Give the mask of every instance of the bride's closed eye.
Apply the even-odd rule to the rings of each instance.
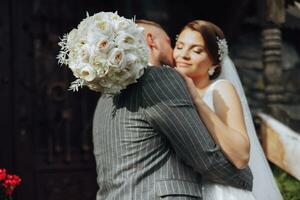
[[[203,51],[203,49],[194,49],[193,52],[197,54],[201,54]]]
[[[174,48],[179,50],[183,48],[183,45],[181,44],[177,44],[174,46],[176,47]]]

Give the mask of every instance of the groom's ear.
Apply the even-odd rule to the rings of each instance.
[[[146,39],[147,43],[150,48],[151,49],[155,47],[156,45],[154,41],[153,35],[151,33],[147,33],[146,35]]]

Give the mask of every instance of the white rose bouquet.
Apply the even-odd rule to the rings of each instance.
[[[58,44],[61,48],[58,58],[58,63],[67,65],[72,71],[74,75],[77,79],[71,83],[70,90],[78,91],[78,87],[87,86],[92,90],[109,94],[118,94],[121,90],[126,88],[130,84],[134,83],[141,77],[148,62],[148,48],[143,35],[143,28],[137,26],[133,21],[120,16],[116,13],[106,12],[102,12],[89,16],[81,21],[77,28],[65,35]]]

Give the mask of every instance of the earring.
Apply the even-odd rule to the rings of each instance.
[[[213,68],[212,66],[210,69],[209,67],[208,74],[211,76],[214,74],[215,70],[214,66]]]

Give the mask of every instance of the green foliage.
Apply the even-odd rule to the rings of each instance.
[[[273,169],[273,173],[275,177],[280,190],[282,195],[283,195],[284,200],[300,200],[300,181],[299,181],[282,170],[277,167],[272,167]]]

